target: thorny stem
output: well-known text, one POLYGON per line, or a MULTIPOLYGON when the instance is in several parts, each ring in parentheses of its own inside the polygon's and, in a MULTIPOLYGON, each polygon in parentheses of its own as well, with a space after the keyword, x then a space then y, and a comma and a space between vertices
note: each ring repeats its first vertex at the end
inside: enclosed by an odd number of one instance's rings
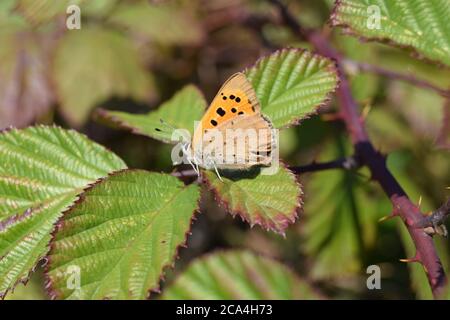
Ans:
POLYGON ((443 226, 444 228, 443 230, 445 237, 447 234, 446 230, 443 224, 450 214, 450 197, 443 205, 431 213, 430 215, 426 216, 420 221, 414 224, 414 227, 424 229, 431 228, 434 233, 438 232, 438 227, 443 226))
POLYGON ((319 32, 303 29, 280 0, 269 0, 277 7, 285 23, 299 38, 308 40, 315 48, 318 53, 331 58, 336 61, 341 83, 336 93, 340 107, 340 115, 346 126, 354 146, 355 152, 362 165, 367 166, 371 172, 373 180, 377 181, 390 199, 393 206, 393 216, 401 216, 416 247, 416 256, 410 261, 417 261, 423 265, 434 296, 438 297, 444 290, 447 281, 443 267, 434 245, 432 236, 423 229, 414 226, 424 220, 424 216, 417 206, 411 201, 403 189, 386 166, 385 157, 374 148, 367 134, 362 120, 358 113, 358 106, 352 95, 348 81, 342 67, 343 57, 330 45, 328 40, 319 32))

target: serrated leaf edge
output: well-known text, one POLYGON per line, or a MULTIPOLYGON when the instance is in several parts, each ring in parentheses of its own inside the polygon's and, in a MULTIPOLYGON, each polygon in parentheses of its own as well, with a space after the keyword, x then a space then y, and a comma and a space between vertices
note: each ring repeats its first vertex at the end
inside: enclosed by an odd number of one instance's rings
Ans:
MULTIPOLYGON (((41 266, 45 267, 48 263, 47 257, 49 250, 35 261, 38 261, 27 274, 19 279, 10 287, 6 290, 0 293, 0 300, 4 300, 6 296, 9 292, 13 293, 18 284, 22 284, 26 286, 32 274, 34 273, 40 262, 44 260, 44 264, 41 266)), ((58 129, 70 132, 74 132, 90 140, 86 135, 75 130, 71 129, 66 129, 54 124, 50 125, 44 125, 40 124, 23 128, 18 128, 11 126, 4 128, 0 130, 0 135, 9 133, 14 131, 18 131, 25 130, 29 128, 41 128, 58 129)), ((80 193, 78 194, 72 203, 66 207, 66 209, 61 212, 56 223, 56 225, 66 211, 70 210, 79 200, 80 193)), ((28 215, 21 217, 17 220, 14 220, 12 223, 19 222, 32 216, 34 210, 32 210, 28 215)), ((112 152, 111 150, 102 145, 98 145, 108 151, 112 152)), ((50 242, 53 238, 52 232, 50 233, 51 237, 50 242)), ((7 227, 13 224, 7 224, 6 227, 7 227)), ((26 212, 21 214, 26 215, 26 212)), ((0 259, 3 259, 3 255, 0 259)))
MULTIPOLYGON (((53 287, 53 283, 49 274, 49 268, 51 261, 49 254, 54 250, 54 242, 57 232, 63 227, 62 218, 71 213, 75 206, 83 202, 85 198, 85 194, 96 186, 105 181, 112 176, 120 174, 124 172, 151 172, 140 169, 132 169, 127 168, 119 170, 110 173, 106 176, 98 179, 84 188, 82 193, 79 194, 78 198, 71 206, 71 207, 64 211, 55 224, 52 232, 51 233, 51 240, 49 241, 47 253, 45 257, 46 261, 44 268, 44 289, 51 300, 56 300, 60 295, 57 290, 53 287)), ((179 251, 181 247, 186 247, 188 236, 191 235, 191 227, 196 218, 196 214, 200 212, 199 208, 200 196, 200 191, 196 203, 196 208, 194 208, 189 224, 190 228, 185 233, 184 240, 176 247, 174 256, 172 257, 171 262, 162 266, 162 271, 157 286, 147 290, 147 295, 146 299, 149 299, 152 292, 160 293, 160 282, 164 281, 165 271, 168 267, 173 269, 175 265, 175 261, 179 258, 179 251)))
MULTIPOLYGON (((244 69, 243 72, 245 75, 247 71, 252 68, 257 68, 262 63, 264 59, 268 59, 273 56, 280 55, 287 51, 297 52, 301 55, 306 54, 312 58, 316 58, 322 60, 328 60, 329 62, 326 68, 330 73, 334 75, 336 79, 336 83, 333 89, 328 92, 323 99, 322 102, 315 106, 314 110, 290 121, 289 123, 276 129, 284 129, 288 128, 292 126, 300 125, 303 121, 308 119, 320 113, 323 108, 329 105, 333 95, 340 86, 340 79, 336 60, 330 57, 326 57, 322 55, 315 53, 303 48, 295 48, 287 47, 275 51, 270 54, 261 57, 255 62, 244 69)), ((264 109, 262 111, 263 114, 270 119, 270 117, 264 113, 264 109)))
POLYGON ((349 24, 342 21, 338 18, 340 8, 343 6, 343 0, 336 0, 329 19, 327 23, 333 28, 336 27, 341 27, 344 34, 355 37, 362 42, 377 42, 388 45, 392 47, 403 49, 409 51, 412 57, 425 62, 429 64, 432 64, 442 68, 450 69, 450 66, 438 60, 433 59, 425 56, 421 53, 415 48, 411 45, 402 44, 395 41, 386 37, 376 37, 374 36, 368 37, 361 35, 358 31, 353 28, 349 24))
MULTIPOLYGON (((288 228, 290 223, 293 224, 296 222, 303 208, 304 203, 303 198, 304 194, 302 188, 299 178, 280 161, 280 163, 292 178, 300 192, 297 198, 296 205, 292 211, 287 215, 293 217, 290 219, 284 216, 282 222, 279 223, 282 225, 280 229, 273 228, 265 224, 258 222, 260 221, 251 222, 247 215, 243 213, 243 210, 231 210, 229 202, 220 196, 220 191, 215 188, 205 175, 202 174, 202 180, 206 186, 212 193, 216 202, 235 218, 237 214, 242 220, 244 222, 249 224, 252 229, 254 225, 259 225, 267 231, 272 231, 285 237, 285 233, 284 231, 288 228)), ((257 216, 259 217, 259 213, 257 216)))

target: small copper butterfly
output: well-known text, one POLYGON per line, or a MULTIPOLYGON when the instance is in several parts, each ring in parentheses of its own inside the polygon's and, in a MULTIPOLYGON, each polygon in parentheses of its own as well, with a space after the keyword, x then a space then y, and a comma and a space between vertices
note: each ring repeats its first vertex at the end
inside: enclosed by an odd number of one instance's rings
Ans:
POLYGON ((243 73, 236 73, 225 82, 211 103, 195 130, 191 141, 185 145, 183 149, 190 163, 199 174, 198 166, 208 169, 214 168, 220 179, 218 169, 243 170, 256 166, 269 166, 272 161, 272 152, 276 148, 273 127, 270 121, 261 112, 261 108, 252 85, 243 73))

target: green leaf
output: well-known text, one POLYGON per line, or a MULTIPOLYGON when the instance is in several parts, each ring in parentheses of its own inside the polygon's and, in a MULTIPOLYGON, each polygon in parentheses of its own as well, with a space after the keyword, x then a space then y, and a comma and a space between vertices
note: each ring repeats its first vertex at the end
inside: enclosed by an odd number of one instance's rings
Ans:
POLYGON ((127 167, 117 156, 78 133, 55 127, 45 127, 41 126, 18 130, 14 129, 0 133, 0 296, 13 286, 19 281, 26 279, 30 271, 47 252, 50 235, 55 223, 63 211, 67 210, 86 186, 113 171, 127 167))
POLYGON ((186 186, 176 178, 166 174, 152 173, 140 170, 125 170, 112 175, 96 184, 82 195, 82 200, 63 216, 51 245, 47 275, 52 297, 68 299, 145 299, 151 290, 157 289, 164 267, 173 263, 177 253, 177 248, 185 242, 199 197, 198 185, 186 186), (80 288, 68 286, 72 276, 71 270, 79 270, 80 288))
POLYGON ((162 299, 194 300, 199 299, 229 300, 246 299, 252 300, 269 299, 285 300, 290 299, 318 299, 323 298, 307 283, 301 279, 291 270, 282 264, 269 258, 256 255, 248 251, 234 251, 217 252, 195 260, 164 292, 162 299))
MULTIPOLYGON (((343 170, 333 170, 317 172, 310 176, 307 186, 309 201, 305 202, 304 241, 303 247, 306 253, 314 259, 314 265, 311 269, 311 277, 318 279, 324 279, 348 277, 360 271, 363 264, 363 253, 375 243, 377 229, 377 220, 383 212, 378 206, 379 200, 371 187, 354 172, 350 172, 343 170)), ((327 161, 345 156, 349 154, 341 138, 326 148, 320 158, 321 161, 327 161)))
POLYGON ((132 32, 146 37, 155 42, 167 45, 192 45, 199 44, 205 36, 202 27, 194 17, 188 13, 188 8, 169 4, 149 5, 147 1, 140 1, 135 4, 124 4, 117 7, 109 18, 109 21, 126 28, 132 32))
POLYGON ((82 31, 68 33, 62 40, 56 53, 53 71, 53 78, 60 101, 62 114, 74 125, 81 125, 87 118, 93 107, 111 97, 130 97, 138 101, 145 101, 153 96, 153 83, 151 75, 144 70, 140 63, 131 41, 119 33, 91 27, 83 27, 82 31))
POLYGON ((259 60, 256 65, 246 70, 245 73, 255 89, 257 97, 261 105, 263 113, 269 117, 276 128, 285 127, 296 123, 317 112, 318 108, 327 102, 331 93, 336 89, 338 82, 338 77, 335 65, 330 59, 299 49, 283 49, 259 60))
POLYGON ((188 85, 178 92, 169 100, 164 103, 156 110, 144 115, 126 113, 125 112, 101 110, 96 114, 100 117, 100 121, 105 121, 112 126, 116 126, 131 130, 135 133, 151 137, 158 140, 169 143, 171 140, 172 133, 174 128, 181 128, 188 129, 192 135, 194 127, 194 122, 199 121, 205 111, 206 103, 202 94, 194 85, 188 85), (161 120, 165 121, 162 124, 161 120))
POLYGON ((215 194, 216 198, 233 216, 238 215, 252 226, 256 224, 278 233, 283 234, 289 223, 294 223, 301 204, 302 189, 298 182, 295 175, 280 163, 280 167, 275 175, 263 175, 253 170, 236 172, 235 176, 228 176, 222 175, 223 182, 219 179, 213 171, 204 171, 203 174, 206 182, 215 194))
POLYGON ((395 45, 414 49, 418 54, 431 60, 435 60, 450 66, 450 25, 447 20, 450 15, 450 2, 446 0, 398 0, 394 1, 388 0, 342 0, 337 2, 331 20, 334 26, 344 27, 347 32, 372 40, 387 42, 395 45), (377 9, 380 14, 379 25, 376 24, 376 17, 377 9))

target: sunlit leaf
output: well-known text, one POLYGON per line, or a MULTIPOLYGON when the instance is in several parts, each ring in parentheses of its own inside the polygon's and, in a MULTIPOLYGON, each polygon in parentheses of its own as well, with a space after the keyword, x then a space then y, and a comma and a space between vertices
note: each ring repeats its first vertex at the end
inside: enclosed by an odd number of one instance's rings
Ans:
POLYGON ((198 299, 221 299, 225 300, 248 299, 254 300, 263 299, 275 299, 279 300, 296 299, 318 299, 322 298, 308 283, 301 279, 292 271, 282 264, 269 258, 256 255, 248 251, 225 251, 211 254, 197 259, 183 272, 175 280, 164 292, 163 299, 193 300, 198 299))
POLYGON ((215 194, 216 198, 233 216, 238 215, 252 226, 256 224, 261 226, 266 229, 274 231, 283 234, 288 225, 294 222, 301 204, 302 189, 294 174, 281 164, 276 174, 268 175, 260 174, 251 170, 247 172, 243 171, 232 173, 228 176, 222 176, 223 181, 220 180, 213 171, 205 171, 204 174, 206 181, 215 194))
POLYGON ((450 15, 450 2, 446 0, 398 0, 394 1, 388 0, 342 0, 337 2, 331 19, 334 26, 342 26, 346 31, 361 37, 391 43, 403 47, 412 48, 420 55, 432 60, 435 60, 450 66, 450 25, 447 20, 450 15))
POLYGON ((295 49, 283 49, 259 60, 255 65, 245 71, 255 90, 264 114, 270 118, 276 128, 289 126, 315 113, 320 106, 326 103, 331 93, 336 89, 338 78, 334 63, 328 59, 305 50, 295 49))
POLYGON ((52 297, 68 299, 143 299, 147 297, 150 290, 158 288, 164 267, 173 264, 179 246, 185 242, 193 214, 197 207, 199 192, 197 184, 186 186, 176 178, 169 175, 153 173, 139 170, 125 170, 110 176, 99 182, 82 194, 82 200, 64 215, 52 241, 47 274, 52 297), (80 278, 80 288, 66 286, 73 275, 72 270, 78 270, 80 278))
POLYGON ((83 27, 82 31, 68 33, 63 39, 56 53, 53 71, 53 76, 63 115, 74 125, 80 125, 86 120, 93 107, 111 97, 130 97, 138 101, 144 101, 154 96, 152 75, 145 71, 138 58, 131 41, 116 31, 87 27, 83 27))
POLYGON ((22 130, 15 129, 0 133, 0 296, 19 281, 26 279, 30 271, 47 252, 50 235, 55 223, 63 211, 71 206, 85 187, 91 183, 113 171, 125 168, 125 164, 114 154, 89 140, 84 136, 74 131, 69 131, 54 127, 32 127, 22 130))
POLYGON ((145 135, 165 142, 171 142, 173 129, 178 128, 188 129, 192 134, 194 127, 195 121, 199 121, 205 111, 206 103, 202 94, 194 85, 188 85, 178 92, 169 100, 164 103, 156 110, 144 115, 138 114, 132 114, 124 112, 101 110, 98 113, 102 121, 107 121, 109 124, 123 128, 128 129, 137 134, 145 135))

